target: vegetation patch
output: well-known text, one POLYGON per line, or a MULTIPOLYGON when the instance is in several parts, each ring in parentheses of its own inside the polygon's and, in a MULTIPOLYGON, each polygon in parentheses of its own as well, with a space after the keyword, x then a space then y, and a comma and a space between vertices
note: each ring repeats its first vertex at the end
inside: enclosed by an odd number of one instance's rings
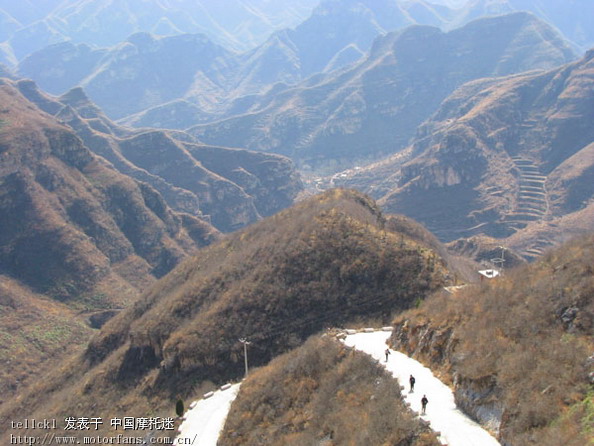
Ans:
POLYGON ((27 382, 46 368, 57 364, 61 358, 83 348, 93 331, 81 321, 79 317, 64 305, 33 292, 10 278, 0 275, 0 336, 0 363, 7 365, 0 373, 0 392, 6 396, 10 396, 27 382))
POLYGON ((199 255, 184 262, 152 287, 132 306, 108 321, 90 342, 84 354, 73 360, 76 378, 69 372, 55 374, 28 391, 18 405, 5 404, 2 416, 25 412, 44 418, 53 414, 87 410, 101 416, 126 412, 130 416, 145 416, 148 410, 164 414, 172 411, 178 399, 190 400, 198 396, 206 382, 221 384, 243 375, 243 346, 237 339, 246 338, 250 341, 250 366, 265 366, 274 358, 301 345, 311 336, 333 326, 367 323, 371 319, 387 325, 395 313, 414 306, 417 301, 448 282, 448 273, 443 259, 422 241, 422 234, 414 239, 391 230, 373 200, 353 191, 333 190, 302 202, 200 251, 199 255), (38 392, 47 393, 45 409, 39 405, 38 392), (113 407, 117 399, 122 407, 113 407))
POLYGON ((407 445, 414 446, 439 444, 435 435, 407 410, 402 401, 398 382, 377 363, 366 354, 352 350, 328 337, 312 337, 303 346, 272 361, 268 366, 256 371, 242 385, 238 397, 233 404, 218 445, 225 446, 276 444, 300 446, 311 445, 407 445))
POLYGON ((479 286, 470 286, 454 295, 436 295, 424 302, 421 307, 398 317, 392 341, 397 348, 404 349, 445 373, 456 382, 459 397, 471 413, 479 406, 497 406, 503 409, 500 433, 502 439, 512 444, 533 445, 585 445, 591 436, 592 404, 592 386, 587 377, 594 369, 588 358, 594 350, 594 343, 591 335, 594 328, 594 235, 570 243, 544 257, 535 264, 507 272, 505 276, 479 286), (472 389, 476 395, 469 401, 464 389, 472 389))

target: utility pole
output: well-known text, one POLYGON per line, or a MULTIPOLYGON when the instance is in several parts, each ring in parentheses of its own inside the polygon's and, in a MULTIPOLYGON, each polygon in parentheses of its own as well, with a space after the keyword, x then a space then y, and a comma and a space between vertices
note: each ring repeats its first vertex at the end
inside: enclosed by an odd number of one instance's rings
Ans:
POLYGON ((252 344, 244 338, 240 338, 239 341, 243 344, 244 348, 244 353, 245 371, 245 375, 244 379, 247 378, 248 374, 248 366, 247 349, 247 345, 252 344))
POLYGON ((501 265, 500 269, 500 273, 503 277, 505 258, 505 248, 504 246, 500 246, 501 250, 501 256, 500 261, 501 265))
POLYGON ((503 246, 499 246, 497 247, 501 249, 501 257, 492 259, 491 260, 491 261, 496 269, 497 268, 499 264, 499 271, 502 276, 503 276, 504 265, 505 261, 505 249, 507 249, 503 246))

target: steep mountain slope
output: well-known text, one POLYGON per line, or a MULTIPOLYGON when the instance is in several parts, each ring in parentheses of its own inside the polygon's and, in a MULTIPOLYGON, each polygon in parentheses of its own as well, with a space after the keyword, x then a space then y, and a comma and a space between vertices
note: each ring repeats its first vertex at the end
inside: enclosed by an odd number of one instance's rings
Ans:
POLYGON ((91 152, 72 131, 38 108, 21 94, 17 83, 4 79, 0 81, 0 99, 2 106, 0 121, 0 320, 0 361, 8 366, 0 376, 0 387, 4 398, 9 398, 24 380, 87 342, 92 332, 83 322, 89 316, 96 326, 136 299, 141 292, 185 257, 218 238, 218 231, 197 217, 172 211, 153 188, 121 174, 91 152))
POLYGON ((395 348, 411 353, 453 380, 458 403, 484 423, 488 423, 499 432, 502 444, 552 446, 562 445, 579 446, 591 443, 594 387, 594 344, 592 335, 594 328, 594 282, 593 277, 594 237, 590 235, 571 242, 543 257, 532 265, 518 269, 491 282, 461 290, 453 297, 437 295, 424 302, 421 307, 398 317, 392 343, 395 348))
POLYGON ((542 248, 556 240, 561 242, 568 231, 593 230, 592 222, 577 214, 589 211, 594 197, 594 179, 592 143, 594 139, 592 126, 594 97, 593 90, 594 52, 589 52, 582 60, 545 73, 524 75, 496 80, 480 81, 463 86, 447 99, 435 115, 420 128, 411 148, 413 159, 394 172, 398 185, 381 200, 388 210, 401 212, 423 222, 442 239, 448 240, 480 233, 500 238, 512 235, 510 246, 521 247, 526 255, 542 253, 542 248), (571 214, 574 227, 561 223, 569 220, 571 214))
POLYGON ((373 202, 361 194, 342 190, 334 190, 300 203, 202 250, 200 256, 186 262, 154 286, 132 307, 109 321, 83 354, 36 386, 15 405, 4 405, 2 416, 13 417, 17 413, 65 415, 76 406, 79 411, 91 410, 99 416, 140 415, 148 412, 169 415, 172 398, 194 396, 206 379, 217 382, 243 374, 242 345, 236 340, 242 336, 251 339, 250 362, 253 366, 263 365, 276 355, 302 343, 304 339, 326 327, 372 316, 384 319, 394 312, 413 305, 447 280, 443 262, 435 252, 404 235, 392 232, 384 227, 385 220, 373 202))
POLYGON ((120 174, 90 152, 71 130, 40 110, 20 94, 15 83, 4 79, 0 88, 3 102, 1 137, 2 212, 0 212, 2 272, 20 280, 37 290, 61 300, 84 299, 92 306, 121 305, 127 302, 143 284, 150 283, 149 277, 163 275, 185 256, 213 240, 216 231, 207 224, 189 215, 183 216, 172 212, 155 190, 120 174), (108 296, 94 303, 95 295, 102 292, 103 287, 109 288, 108 296), (196 231, 188 232, 189 226, 195 226, 196 231))
POLYGON ((118 171, 148 183, 161 193, 165 200, 173 209, 206 218, 221 231, 228 231, 236 229, 290 205, 302 187, 298 176, 289 160, 280 156, 261 154, 244 150, 213 147, 197 143, 188 135, 181 133, 144 130, 133 131, 119 127, 109 120, 86 96, 79 87, 56 99, 42 94, 31 81, 21 81, 17 84, 23 94, 47 112, 54 115, 69 125, 92 151, 108 160, 118 171))
POLYGON ((429 117, 447 95, 464 82, 481 77, 502 75, 540 68, 549 68, 572 59, 572 52, 552 29, 532 15, 518 13, 505 16, 478 20, 460 29, 445 33, 436 28, 417 26, 381 38, 376 41, 368 59, 349 70, 320 80, 313 79, 292 89, 251 99, 249 108, 244 114, 217 122, 193 127, 190 132, 204 142, 232 146, 241 144, 250 148, 289 155, 304 167, 336 169, 342 165, 352 166, 354 162, 393 153, 405 147, 417 126, 429 117))
POLYGON ((335 340, 315 337, 308 340, 305 345, 272 361, 267 367, 258 370, 242 383, 239 395, 233 404, 219 442, 221 446, 266 444, 299 445, 312 444, 359 445, 404 444, 415 446, 440 444, 433 432, 418 419, 414 418, 402 401, 400 388, 396 380, 368 355, 347 349, 335 340))

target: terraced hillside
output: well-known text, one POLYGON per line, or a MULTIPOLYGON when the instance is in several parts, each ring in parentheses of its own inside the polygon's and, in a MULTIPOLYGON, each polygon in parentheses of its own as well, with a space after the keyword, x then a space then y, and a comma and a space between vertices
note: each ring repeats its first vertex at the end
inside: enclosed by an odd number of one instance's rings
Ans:
MULTIPOLYGON (((547 221, 552 218, 550 199, 546 186, 547 178, 541 171, 533 160, 520 157, 512 157, 518 176, 518 184, 519 188, 514 209, 508 214, 503 216, 503 222, 507 224, 511 231, 517 231, 525 228, 532 222, 538 222, 547 221)), ((527 260, 532 260, 544 254, 546 250, 554 245, 551 241, 543 237, 540 237, 533 241, 528 247, 524 247, 520 252, 527 260)))
MULTIPOLYGON (((433 118, 420 127, 410 150, 412 154, 406 163, 397 166, 391 174, 397 185, 379 200, 390 211, 403 213, 419 220, 443 240, 451 241, 463 237, 482 235, 496 238, 500 243, 517 250, 527 259, 533 259, 555 244, 565 241, 571 235, 594 229, 594 222, 590 217, 594 196, 594 129, 591 124, 594 119, 594 49, 579 61, 547 72, 527 74, 498 79, 487 79, 468 83, 457 90, 444 102, 433 118)), ((379 166, 377 183, 381 185, 387 166, 379 166)), ((366 169, 365 174, 368 186, 374 170, 366 169)))
POLYGON ((546 188, 546 177, 532 160, 519 157, 512 157, 518 176, 519 191, 516 199, 516 203, 513 211, 504 217, 504 221, 509 222, 510 227, 516 229, 521 229, 527 226, 528 222, 546 219, 550 210, 549 199, 546 188))

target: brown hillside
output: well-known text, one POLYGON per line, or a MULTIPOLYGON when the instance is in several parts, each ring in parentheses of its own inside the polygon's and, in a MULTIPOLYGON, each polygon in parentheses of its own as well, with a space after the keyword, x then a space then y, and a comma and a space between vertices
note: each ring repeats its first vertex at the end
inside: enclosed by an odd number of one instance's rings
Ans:
POLYGON ((265 364, 275 356, 302 343, 304 339, 324 328, 374 317, 386 320, 395 312, 418 303, 425 295, 446 282, 446 271, 438 254, 420 243, 387 229, 375 203, 361 194, 342 190, 334 190, 319 196, 313 197, 204 249, 199 256, 181 265, 151 288, 136 304, 107 323, 85 352, 71 364, 31 389, 29 394, 13 405, 3 406, 3 416, 27 413, 64 415, 74 409, 102 414, 139 415, 148 411, 168 411, 176 397, 192 397, 206 379, 218 382, 241 376, 243 368, 240 337, 248 337, 253 345, 250 361, 255 366, 265 364), (40 392, 47 397, 38 399, 40 392))
POLYGON ((240 228, 291 205, 302 188, 300 179, 291 162, 283 156, 259 153, 246 150, 207 146, 198 142, 186 133, 175 131, 169 132, 149 129, 133 130, 118 126, 107 118, 88 98, 82 88, 75 88, 59 98, 54 98, 42 93, 32 81, 22 80, 17 83, 20 90, 27 98, 71 128, 90 150, 111 162, 118 171, 150 185, 160 192, 167 204, 174 210, 191 214, 207 220, 220 230, 226 232, 240 228))
POLYGON ((566 445, 583 446, 593 439, 592 420, 594 416, 594 287, 594 235, 572 241, 534 263, 508 272, 505 276, 479 286, 467 287, 453 296, 436 295, 424 302, 421 307, 396 318, 396 329, 391 340, 394 347, 414 355, 452 380, 459 404, 480 421, 490 426, 506 444, 550 446, 566 445))
POLYGON ((140 288, 151 282, 150 277, 164 275, 182 258, 214 239, 216 231, 192 217, 173 213, 154 189, 120 174, 90 152, 72 132, 41 111, 22 96, 12 83, 3 80, 0 90, 4 125, 1 130, 0 155, 0 205, 2 209, 0 213, 0 267, 2 271, 59 300, 86 299, 91 308, 93 292, 102 290, 102 286, 111 287, 114 293, 108 292, 101 305, 122 305, 131 300, 140 288), (202 230, 190 232, 197 236, 194 240, 184 225, 185 221, 197 227, 202 224, 202 230))
POLYGON ((527 259, 534 259, 554 244, 565 240, 564 231, 582 232, 594 229, 591 219, 564 219, 570 214, 580 212, 592 204, 594 197, 594 131, 591 124, 594 119, 594 51, 590 51, 582 60, 548 72, 472 82, 461 87, 445 101, 435 115, 420 128, 411 148, 412 159, 403 165, 395 166, 398 183, 379 201, 389 211, 403 213, 422 222, 443 241, 476 235, 486 235, 501 239, 512 238, 502 242, 517 250, 527 259))
POLYGON ((26 377, 39 370, 41 364, 66 352, 68 343, 75 349, 90 339, 90 330, 83 326, 85 319, 93 315, 95 327, 119 309, 130 304, 143 290, 187 256, 218 237, 218 231, 208 224, 191 215, 174 213, 153 188, 121 174, 88 150, 74 133, 26 99, 11 81, 3 80, 0 84, 0 251, 0 316, 2 320, 0 361, 11 366, 0 377, 0 388, 6 397, 18 388, 26 377))

